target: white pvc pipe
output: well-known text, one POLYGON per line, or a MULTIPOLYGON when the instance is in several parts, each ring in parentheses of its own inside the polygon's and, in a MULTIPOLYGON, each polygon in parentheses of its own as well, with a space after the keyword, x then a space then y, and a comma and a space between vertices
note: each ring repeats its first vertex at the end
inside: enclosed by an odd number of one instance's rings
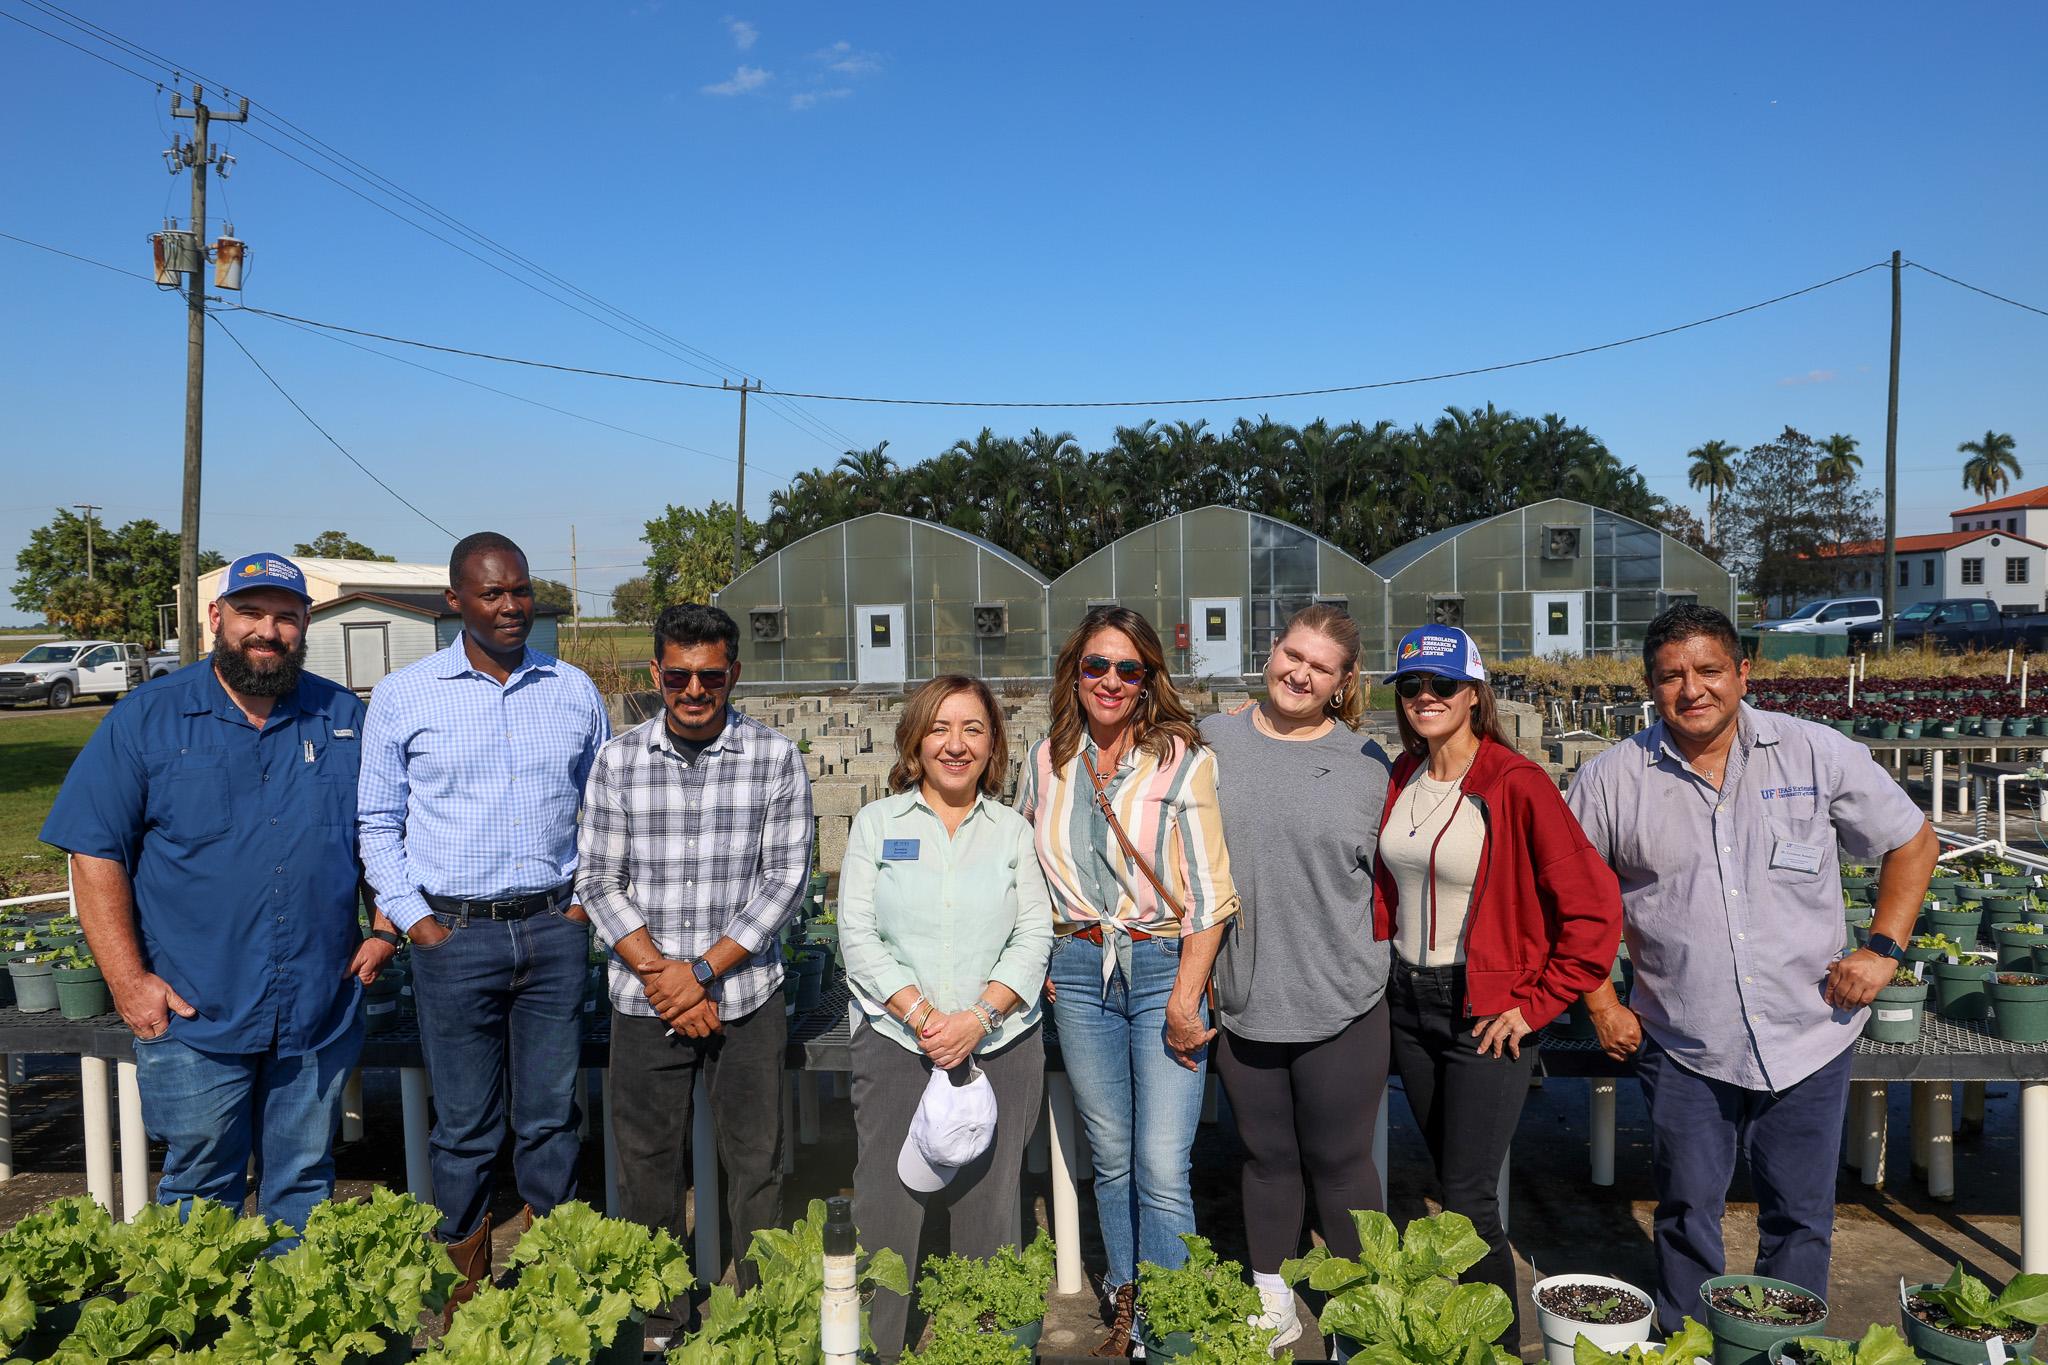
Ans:
POLYGON ((342 1099, 341 1137, 344 1142, 358 1142, 364 1138, 364 1106, 362 1069, 358 1067, 352 1071, 344 1086, 342 1099))
POLYGON ((1079 1169, 1075 1142, 1078 1126, 1070 1083, 1064 1073, 1054 1072, 1046 1076, 1047 1111, 1052 1182, 1052 1229, 1056 1252, 1055 1288, 1061 1294, 1081 1293, 1087 1286, 1082 1267, 1078 1196, 1079 1169))
POLYGON ((1388 1206, 1390 1197, 1389 1144, 1390 1097, 1387 1090, 1383 1087, 1376 1115, 1372 1143, 1372 1156, 1379 1179, 1383 1210, 1388 1206))
POLYGON ((1953 1122, 1953 1081, 1942 1080, 1923 1084, 1929 1095, 1927 1106, 1929 1147, 1927 1166, 1927 1189, 1932 1200, 1953 1201, 1955 1189, 1953 1122))
POLYGON ((12 1142, 11 1089, 8 1081, 10 1057, 0 1056, 0 1181, 10 1180, 14 1175, 12 1142))
POLYGON ((1615 1182, 1617 1086, 1614 1080, 1594 1079, 1589 1084, 1589 1134, 1591 1181, 1596 1187, 1611 1187, 1615 1182))
MULTIPOLYGON (((712 1113, 708 1083, 700 1067, 693 1087, 691 1144, 693 1162, 695 1223, 694 1230, 695 1264, 704 1283, 715 1283, 723 1273, 723 1262, 719 1252, 721 1202, 715 1124, 712 1113)), ((744 1256, 746 1246, 735 1247, 736 1255, 744 1256)), ((736 1228, 735 1241, 742 1234, 736 1228)))
POLYGON ((797 1075, 797 1140, 805 1145, 813 1145, 819 1141, 819 1099, 817 1077, 815 1073, 800 1071, 797 1075))
POLYGON ((1938 747, 1930 750, 1932 769, 1930 807, 1931 823, 1938 827, 1942 821, 1944 800, 1943 786, 1944 776, 1944 750, 1938 747))
POLYGON ((84 1055, 81 1059, 81 1093, 84 1128, 87 1194, 96 1202, 111 1212, 113 1208, 114 1186, 113 1136, 110 1117, 109 1067, 106 1059, 84 1055))
POLYGON ((136 1064, 133 1060, 117 1061, 116 1070, 119 1117, 119 1133, 123 1220, 131 1221, 149 1201, 149 1152, 136 1064))
POLYGON ((2022 1155, 2022 1244, 2019 1269, 2023 1273, 2048 1273, 2048 1081, 2032 1080, 2020 1082, 2021 1151, 2022 1155))
POLYGON ((428 1096, 427 1073, 423 1067, 400 1067, 400 1080, 403 1138, 408 1192, 423 1203, 433 1202, 431 1166, 429 1156, 428 1096))
POLYGON ((1866 1186, 1881 1187, 1883 1183, 1886 1151, 1887 1123, 1886 1086, 1881 1083, 1869 1083, 1858 1088, 1862 1118, 1860 1123, 1861 1179, 1866 1186))

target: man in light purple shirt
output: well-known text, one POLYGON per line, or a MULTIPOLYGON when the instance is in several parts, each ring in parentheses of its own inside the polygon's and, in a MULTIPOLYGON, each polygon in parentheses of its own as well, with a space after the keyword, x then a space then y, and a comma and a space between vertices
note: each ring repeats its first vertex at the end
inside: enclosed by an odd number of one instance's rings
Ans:
POLYGON ((1652 1126, 1658 1312, 1667 1333, 1698 1309, 1700 1285, 1724 1272, 1721 1218, 1738 1148, 1746 1148, 1759 1204, 1757 1273, 1827 1292, 1835 1182, 1853 1052, 1871 998, 1889 980, 1918 914, 1939 848, 1932 827, 1866 748, 1831 728, 1742 705, 1749 669, 1729 618, 1709 608, 1680 605, 1650 624, 1643 647, 1648 682, 1662 720, 1583 767, 1568 794, 1572 812, 1622 884, 1625 940, 1637 973, 1630 1011, 1606 988, 1588 999, 1603 1046, 1616 1057, 1637 1053, 1652 1126), (1839 853, 1881 864, 1871 947, 1843 955, 1839 853))

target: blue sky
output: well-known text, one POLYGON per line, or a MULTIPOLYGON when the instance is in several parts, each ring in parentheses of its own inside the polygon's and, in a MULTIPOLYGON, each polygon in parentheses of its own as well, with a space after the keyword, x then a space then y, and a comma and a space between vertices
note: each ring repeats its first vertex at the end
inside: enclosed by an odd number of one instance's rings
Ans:
MULTIPOLYGON (((746 372, 794 389, 949 398, 1106 399, 1262 391, 1370 381, 1506 361, 1627 336, 1748 304, 1903 252, 1946 273, 2048 308, 2042 128, 2048 126, 2048 9, 2029 5, 1427 6, 694 4, 249 6, 194 37, 184 10, 70 0, 65 7, 232 87, 479 231, 715 358, 707 373, 611 331, 419 233, 256 140, 308 154, 260 123, 215 137, 239 161, 213 205, 253 247, 244 303, 454 345, 695 380, 746 372)), ((1093 446, 1143 417, 1426 420, 1448 403, 1566 414, 1644 470, 1658 493, 1687 500, 1683 451, 1711 437, 1749 445, 1788 425, 1858 436, 1873 473, 1882 462, 1889 301, 1883 271, 1675 338, 1506 374, 1314 400, 1182 409, 1000 413, 805 403, 805 418, 755 405, 749 427, 748 510, 796 471, 881 440, 907 461, 979 430, 1070 429, 1093 446)), ((660 443, 541 410, 254 316, 228 325, 340 443, 450 529, 499 528, 525 543, 535 569, 565 578, 573 522, 588 588, 604 588, 637 570, 640 524, 666 504, 732 496, 733 398, 584 379, 409 352, 406 358, 660 439, 660 443)), ((140 283, 0 241, 12 285, 0 350, 0 569, 57 504, 101 502, 106 520, 178 520, 184 321, 178 300, 140 283)), ((0 154, 7 184, 0 230, 144 270, 149 232, 189 202, 158 157, 174 128, 154 87, 3 21, 0 69, 19 117, 0 154)), ((1908 271, 1900 444, 1902 530, 1940 529, 1962 494, 1955 445, 1992 427, 2015 435, 2029 486, 2048 481, 2048 321, 1908 271)), ((217 333, 209 345, 204 543, 229 555, 342 529, 399 558, 439 559, 449 541, 342 460, 217 333)), ((18 0, 0 12, 79 37, 18 0)))

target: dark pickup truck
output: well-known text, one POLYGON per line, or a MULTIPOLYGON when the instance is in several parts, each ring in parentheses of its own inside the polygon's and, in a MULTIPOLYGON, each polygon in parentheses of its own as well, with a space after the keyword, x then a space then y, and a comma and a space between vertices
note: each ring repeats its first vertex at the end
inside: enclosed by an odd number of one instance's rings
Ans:
MULTIPOLYGON (((1897 614, 1894 623, 1895 646, 1906 649, 1929 643, 1939 652, 1962 652, 1974 649, 2024 648, 2036 652, 2048 649, 2048 614, 2002 615, 1996 603, 1985 599, 1943 599, 1918 603, 1897 614)), ((1882 626, 1864 626, 1851 629, 1849 647, 1851 653, 1882 645, 1882 626)))

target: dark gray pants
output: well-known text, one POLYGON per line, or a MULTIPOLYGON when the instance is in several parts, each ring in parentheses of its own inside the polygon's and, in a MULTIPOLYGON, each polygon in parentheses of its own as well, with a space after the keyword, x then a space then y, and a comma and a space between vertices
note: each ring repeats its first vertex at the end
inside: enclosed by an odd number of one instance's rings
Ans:
MULTIPOLYGON (((961 1170, 943 1190, 927 1195, 910 1191, 897 1176, 897 1157, 932 1071, 929 1061, 861 1022, 852 1040, 852 1091, 858 1146, 855 1180, 855 1217, 864 1248, 897 1250, 915 1278, 920 1267, 926 1214, 940 1210, 949 1220, 952 1253, 983 1258, 1006 1246, 1019 1246, 1021 1171, 1026 1145, 1042 1114, 1045 1064, 1042 1030, 1036 1028, 999 1052, 976 1057, 996 1096, 998 1113, 995 1141, 987 1153, 961 1170)), ((905 1348, 910 1300, 887 1290, 875 1291, 869 1325, 878 1360, 894 1361, 905 1348)))
MULTIPOLYGON (((726 1223, 740 1287, 751 1288, 758 1278, 744 1256, 755 1230, 781 1226, 782 1094, 787 1027, 780 991, 742 1018, 724 1020, 721 1031, 707 1040, 667 1035, 663 1020, 613 1012, 610 1048, 611 1111, 617 1155, 617 1180, 621 1216, 650 1228, 666 1231, 687 1245, 684 1195, 690 1184, 689 1142, 694 1082, 701 1069, 707 1080, 719 1160, 723 1169, 726 1223)), ((716 1283, 723 1266, 692 1265, 700 1283, 716 1283)))

